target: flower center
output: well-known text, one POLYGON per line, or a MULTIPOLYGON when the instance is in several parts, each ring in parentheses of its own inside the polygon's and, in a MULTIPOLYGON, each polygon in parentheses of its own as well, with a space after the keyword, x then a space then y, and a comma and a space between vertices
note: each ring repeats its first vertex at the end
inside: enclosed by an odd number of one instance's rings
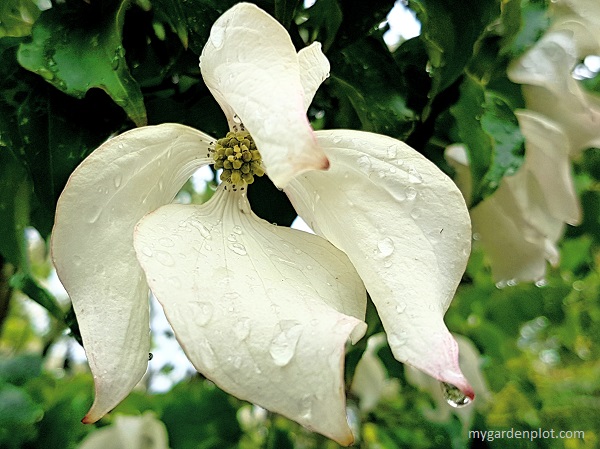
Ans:
POLYGON ((220 177, 221 181, 230 183, 234 185, 243 183, 251 185, 254 181, 254 176, 264 176, 264 170, 262 167, 262 158, 250 134, 246 131, 238 131, 236 132, 228 132, 224 138, 218 140, 213 151, 214 169, 224 169, 220 177))

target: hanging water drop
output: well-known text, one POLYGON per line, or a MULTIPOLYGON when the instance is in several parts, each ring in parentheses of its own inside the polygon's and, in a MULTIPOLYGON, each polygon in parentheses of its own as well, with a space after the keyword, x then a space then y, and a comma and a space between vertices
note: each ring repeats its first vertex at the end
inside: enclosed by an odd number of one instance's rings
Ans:
POLYGON ((459 388, 449 383, 441 382, 441 386, 444 398, 449 405, 455 408, 461 408, 466 406, 472 402, 470 398, 462 393, 459 388))

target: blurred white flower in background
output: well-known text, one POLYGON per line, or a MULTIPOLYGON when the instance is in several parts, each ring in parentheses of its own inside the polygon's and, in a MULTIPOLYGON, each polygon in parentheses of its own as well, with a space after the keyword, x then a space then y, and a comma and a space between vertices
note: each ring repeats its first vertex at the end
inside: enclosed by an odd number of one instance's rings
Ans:
POLYGON ((157 419, 152 412, 147 412, 140 416, 134 416, 116 415, 112 424, 101 428, 90 433, 82 442, 78 449, 169 449, 167 430, 163 422, 157 419))

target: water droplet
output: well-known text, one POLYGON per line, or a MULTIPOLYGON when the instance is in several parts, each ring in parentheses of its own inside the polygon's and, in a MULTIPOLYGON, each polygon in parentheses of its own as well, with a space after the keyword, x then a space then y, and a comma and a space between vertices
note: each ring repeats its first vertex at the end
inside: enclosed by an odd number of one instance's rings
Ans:
POLYGON ((441 386, 444 398, 449 405, 455 408, 460 408, 465 406, 471 403, 471 399, 462 393, 456 386, 443 382, 441 382, 441 386))
POLYGON ((176 289, 180 289, 181 287, 181 282, 179 278, 175 276, 168 278, 170 284, 176 289))
POLYGON ((236 243, 230 243, 228 246, 229 249, 235 253, 241 256, 247 255, 247 252, 245 247, 243 244, 235 242, 236 243))
POLYGON ((333 140, 333 142, 337 144, 341 142, 342 140, 342 139, 339 135, 335 135, 337 136, 334 136, 332 140, 333 140))
POLYGON ((371 168, 371 162, 368 156, 364 155, 360 157, 357 160, 358 165, 361 170, 362 171, 367 174, 371 173, 372 166, 371 168))
POLYGON ((199 325, 203 326, 209 323, 213 315, 214 309, 213 304, 206 302, 194 302, 190 304, 194 305, 193 306, 192 314, 195 321, 199 325))
POLYGON ((380 258, 385 258, 390 256, 394 251, 394 243, 392 239, 388 237, 386 237, 377 243, 377 249, 378 251, 377 256, 380 258))
POLYGON ((312 399, 310 395, 306 395, 308 396, 303 397, 301 401, 301 409, 302 411, 301 418, 308 421, 311 420, 312 416, 312 399))
POLYGON ((227 238, 228 241, 231 242, 236 242, 237 240, 237 236, 235 234, 231 233, 230 233, 227 238))
POLYGON ((402 313, 406 310, 407 306, 408 305, 404 302, 399 302, 396 307, 396 308, 397 313, 402 313))
POLYGON ((80 266, 82 262, 83 261, 81 256, 74 256, 73 259, 73 261, 76 266, 80 266))
POLYGON ((535 286, 538 287, 545 287, 548 283, 546 279, 544 278, 542 278, 535 281, 535 286))
POLYGON ((121 175, 117 175, 114 179, 114 184, 116 188, 119 188, 122 182, 122 177, 121 175))
POLYGON ((233 360, 233 363, 232 363, 235 368, 238 369, 241 367, 242 363, 242 359, 240 356, 236 356, 233 360))
POLYGON ((241 227, 236 225, 235 227, 234 225, 233 232, 239 235, 243 234, 241 233, 243 232, 241 227))
POLYGON ((391 145, 393 146, 388 147, 387 152, 387 157, 390 159, 395 159, 397 155, 397 149, 396 145, 391 145))
POLYGON ((218 22, 213 25, 210 34, 209 39, 216 49, 220 49, 223 45, 224 40, 225 36, 225 32, 227 23, 222 23, 218 22))
POLYGON ((153 358, 153 353, 149 353, 148 356, 148 361, 151 361, 153 358))
POLYGON ((406 344, 407 340, 406 332, 404 331, 399 332, 401 333, 394 333, 388 334, 388 341, 390 345, 390 346, 397 347, 402 346, 406 344))
POLYGON ((159 242, 162 246, 167 247, 173 247, 174 245, 174 244, 173 240, 167 237, 164 237, 159 239, 159 242))
POLYGON ((216 359, 214 351, 210 343, 206 340, 201 340, 195 344, 198 344, 199 353, 203 363, 207 370, 213 370, 216 365, 216 359))
POLYGON ((409 182, 416 184, 419 184, 423 182, 423 179, 421 175, 414 167, 410 166, 409 165, 408 172, 408 178, 409 182))
MULTIPOLYGON (((197 220, 193 220, 189 221, 189 225, 193 227, 199 231, 201 236, 205 239, 211 239, 211 234, 209 229, 203 224, 197 220)), ((184 227, 186 223, 184 220, 183 225, 184 227)), ((180 226, 182 226, 182 222, 180 222, 180 226)))
POLYGON ((413 187, 409 187, 411 186, 407 187, 405 192, 406 194, 406 198, 411 201, 415 199, 417 196, 417 190, 413 187))
POLYGON ((234 114, 232 118, 235 123, 237 124, 241 124, 242 122, 241 118, 236 114, 234 114))
POLYGON ((142 252, 144 255, 148 257, 152 257, 153 253, 150 247, 144 247, 142 250, 142 252))
POLYGON ((308 265, 306 266, 307 270, 311 270, 314 268, 310 265, 308 265))
POLYGON ((234 329, 234 332, 236 336, 239 340, 244 340, 249 336, 250 330, 250 326, 251 326, 249 318, 244 317, 239 319, 237 325, 234 329))
POLYGON ((159 263, 160 263, 165 266, 173 266, 175 263, 172 257, 168 252, 162 251, 155 251, 155 256, 159 263))
POLYGON ((279 323, 280 329, 272 339, 269 351, 274 363, 279 366, 284 366, 288 364, 295 353, 296 347, 303 330, 301 325, 298 321, 292 320, 284 320, 279 323))
POLYGON ((418 220, 421 216, 421 209, 414 207, 410 212, 411 217, 416 220, 417 218, 418 220))

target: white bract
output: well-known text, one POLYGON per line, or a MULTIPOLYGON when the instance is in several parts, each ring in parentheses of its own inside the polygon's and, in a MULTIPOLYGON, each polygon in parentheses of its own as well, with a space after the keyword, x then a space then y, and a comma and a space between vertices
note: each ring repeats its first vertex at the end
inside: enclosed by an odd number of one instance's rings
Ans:
MULTIPOLYGON (((551 120, 532 111, 516 111, 520 127, 525 139, 525 161, 516 174, 503 178, 496 192, 472 208, 470 212, 474 231, 490 259, 493 275, 499 286, 521 281, 542 281, 546 272, 546 262, 556 265, 560 259, 556 244, 564 230, 564 223, 577 224, 581 216, 571 174, 568 141, 561 129, 551 120)), ((447 160, 456 170, 456 181, 469 202, 471 177, 465 150, 462 145, 451 145, 446 151, 447 160)))
MULTIPOLYGON (((546 272, 546 261, 556 266, 560 260, 556 243, 563 233, 565 223, 575 225, 579 223, 581 215, 572 177, 570 159, 589 147, 600 146, 600 100, 585 90, 572 74, 576 67, 586 56, 600 54, 600 35, 596 32, 600 19, 600 3, 594 0, 558 0, 552 4, 552 26, 534 46, 512 63, 508 70, 508 76, 514 82, 522 84, 527 110, 516 112, 526 143, 525 163, 515 175, 503 178, 497 191, 471 210, 474 231, 480 238, 482 245, 490 258, 493 274, 500 286, 520 281, 542 281, 546 272)), ((466 159, 460 147, 450 147, 446 155, 457 170, 457 183, 464 192, 470 191, 470 174, 464 170, 466 159)))
POLYGON ((78 449, 168 449, 168 439, 166 427, 163 422, 158 420, 152 413, 148 412, 141 416, 133 416, 117 415, 113 424, 94 431, 85 438, 78 449))
POLYGON ((421 390, 428 392, 434 401, 431 405, 422 404, 420 408, 427 419, 434 422, 449 422, 455 414, 462 423, 463 434, 467 435, 472 428, 472 423, 475 416, 475 410, 483 411, 490 403, 492 396, 481 368, 482 358, 480 353, 471 340, 466 337, 454 334, 460 350, 460 365, 472 383, 475 392, 478 398, 473 407, 453 407, 449 405, 444 391, 432 378, 409 366, 405 366, 405 374, 407 382, 421 390))
POLYGON ((95 401, 83 422, 95 422, 119 403, 132 389, 147 369, 149 347, 148 287, 159 300, 179 342, 196 369, 227 392, 288 417, 345 445, 354 441, 346 419, 343 373, 345 343, 358 341, 365 332, 366 289, 370 294, 383 321, 394 356, 442 381, 456 385, 466 396, 473 397, 472 389, 458 368, 458 347, 442 320, 462 275, 470 250, 470 221, 463 198, 451 180, 433 164, 402 142, 372 133, 343 130, 313 132, 305 113, 319 85, 329 74, 329 64, 317 42, 297 53, 284 27, 254 5, 240 3, 222 15, 214 25, 201 57, 200 68, 206 84, 221 106, 233 132, 249 131, 248 142, 236 144, 250 148, 251 138, 260 152, 248 151, 248 160, 216 145, 214 138, 194 129, 176 124, 142 127, 113 138, 92 153, 72 175, 58 203, 52 245, 56 268, 73 302, 95 384, 95 401), (241 177, 264 170, 275 184, 287 192, 300 216, 315 229, 316 235, 272 225, 252 214, 241 177), (195 169, 226 159, 234 164, 210 201, 201 206, 169 204, 195 169))

